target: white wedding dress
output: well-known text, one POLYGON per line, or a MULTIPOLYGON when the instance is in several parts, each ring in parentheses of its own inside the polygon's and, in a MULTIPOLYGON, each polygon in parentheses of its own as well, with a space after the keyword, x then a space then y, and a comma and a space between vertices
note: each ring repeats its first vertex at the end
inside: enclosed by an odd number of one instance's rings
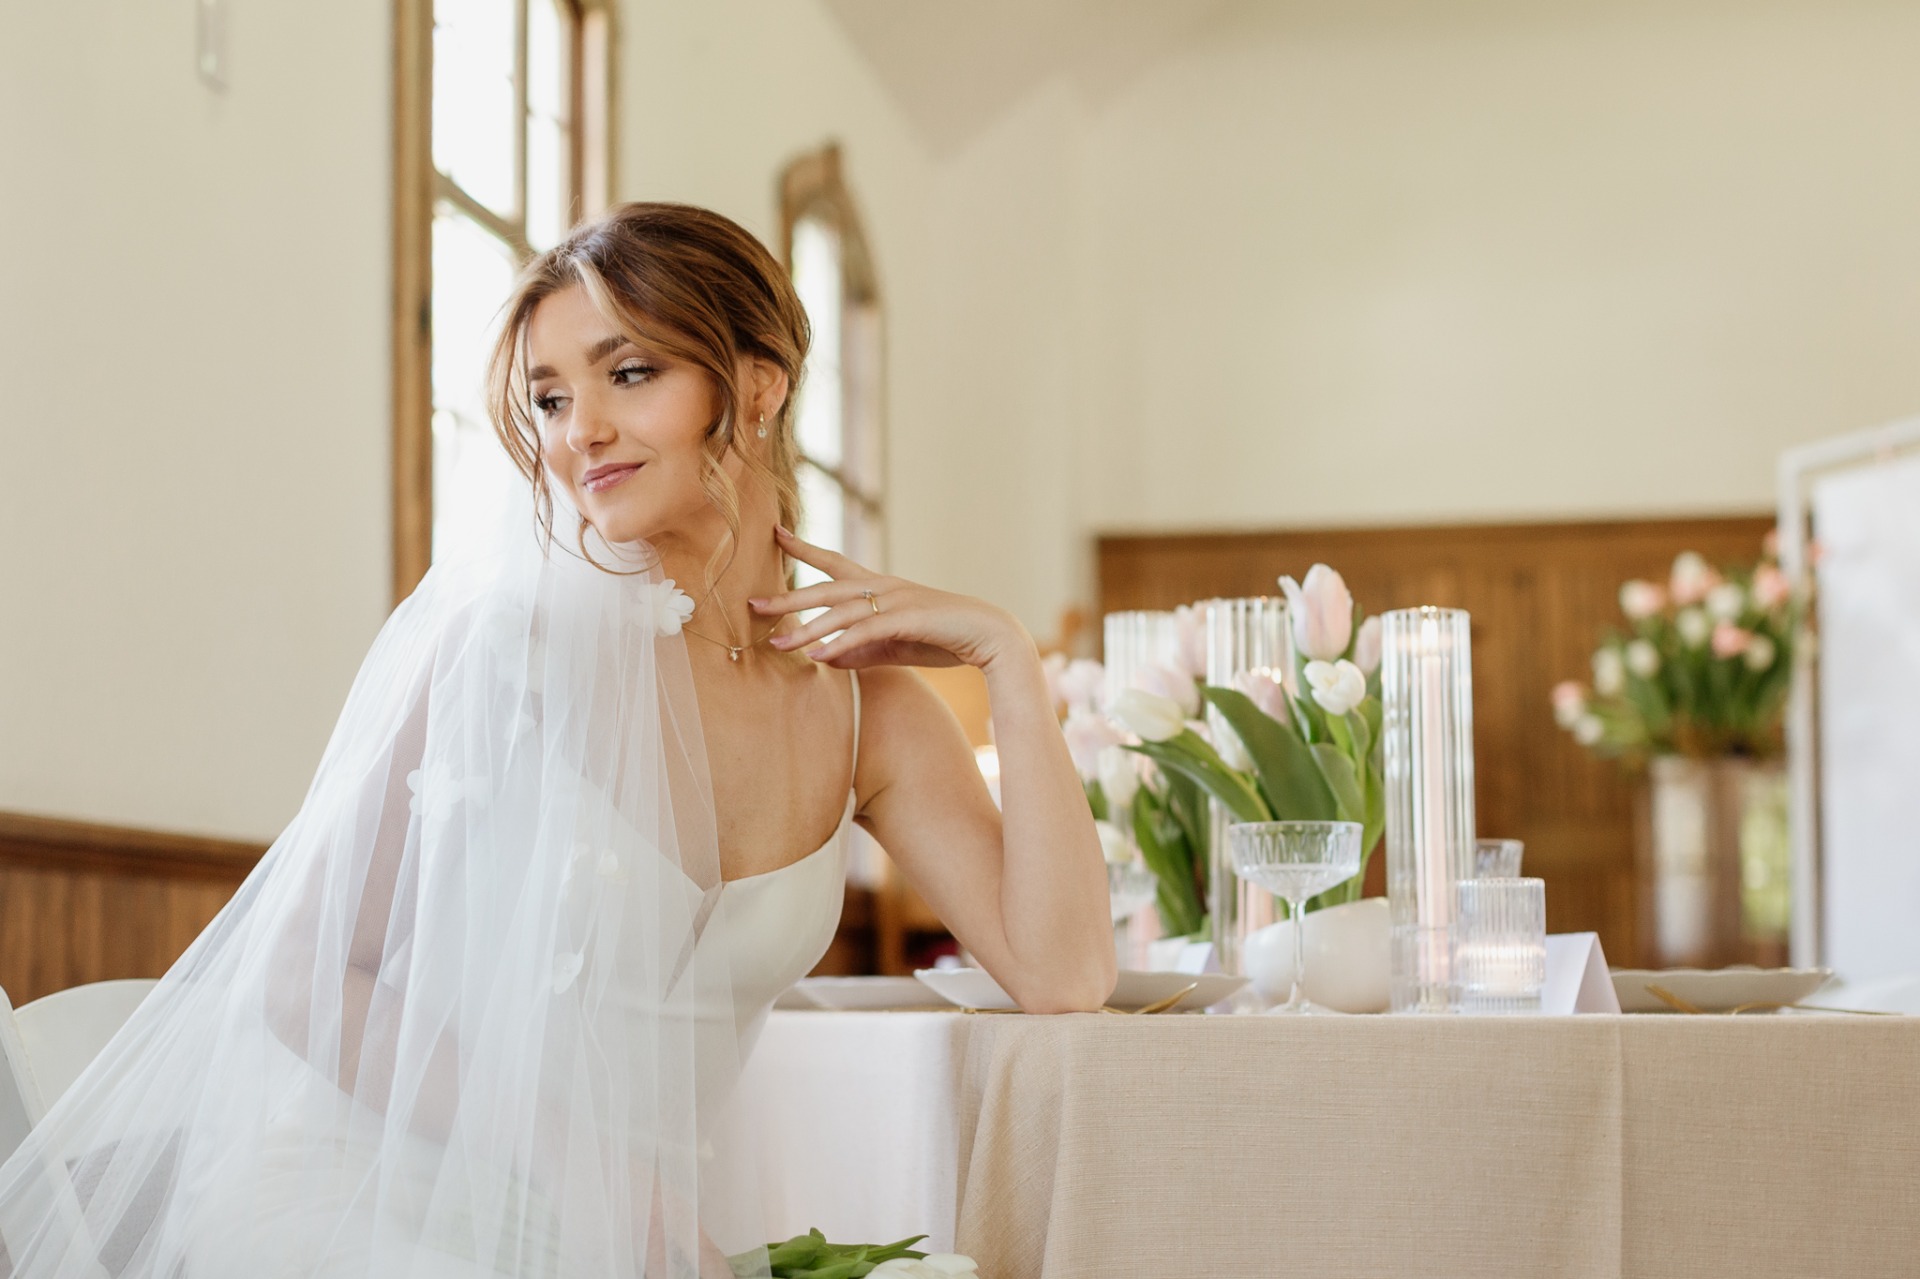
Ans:
MULTIPOLYGON (((797 862, 736 881, 721 878, 704 736, 679 621, 686 603, 643 545, 599 550, 641 571, 613 576, 519 534, 436 568, 389 621, 362 668, 303 807, 229 903, 0 1171, 0 1277, 53 1279, 692 1279, 715 1244, 746 1274, 766 1276, 762 1219, 752 1129, 737 1114, 739 1069, 776 997, 826 953, 840 918, 853 796, 828 842, 797 862)), ((853 751, 857 760, 860 712, 855 678, 853 751)))

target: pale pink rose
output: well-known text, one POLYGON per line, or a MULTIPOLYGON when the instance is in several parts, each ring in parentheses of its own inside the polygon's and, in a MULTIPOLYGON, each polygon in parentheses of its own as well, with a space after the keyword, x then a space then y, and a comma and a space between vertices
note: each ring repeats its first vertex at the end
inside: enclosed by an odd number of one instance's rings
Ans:
POLYGON ((1099 774, 1101 753, 1108 747, 1122 745, 1125 736, 1106 716, 1086 710, 1072 712, 1063 726, 1063 731, 1077 771, 1084 780, 1096 780, 1099 774))
POLYGON ((1283 684, 1275 679, 1272 670, 1263 669, 1241 673, 1233 679, 1233 687, 1248 697, 1258 709, 1270 717, 1283 723, 1289 722, 1291 712, 1287 703, 1287 693, 1283 684))
POLYGON ((1752 585, 1752 595, 1755 602, 1762 610, 1772 610, 1785 603, 1791 594, 1791 584, 1785 573, 1774 564, 1764 563, 1755 570, 1752 585))
POLYGON ((1562 728, 1571 728, 1586 711, 1586 690, 1578 681, 1568 680, 1555 684, 1551 696, 1556 721, 1562 728))
POLYGON ((1204 609, 1189 605, 1174 609, 1175 648, 1171 665, 1195 681, 1205 679, 1207 670, 1206 649, 1206 622, 1204 609))
POLYGON ((1714 655, 1722 659, 1738 657, 1746 651, 1754 638, 1751 632, 1729 621, 1721 621, 1714 626, 1709 644, 1714 655))
POLYGON ((1654 616, 1664 608, 1666 603, 1666 591, 1657 584, 1646 580, 1636 579, 1624 583, 1620 589, 1619 600, 1623 614, 1631 620, 1638 621, 1654 616))
POLYGON ((1354 663, 1364 674, 1371 676, 1379 669, 1382 653, 1381 620, 1377 615, 1368 617, 1361 625, 1355 642, 1354 663))
POLYGON ((1100 663, 1087 659, 1075 659, 1061 672, 1057 682, 1061 699, 1070 711, 1096 708, 1103 698, 1105 682, 1104 668, 1100 663))
POLYGON ((1160 665, 1145 665, 1133 672, 1131 683, 1133 687, 1173 701, 1180 706, 1184 714, 1190 718, 1198 714, 1201 704, 1199 689, 1193 678, 1183 673, 1160 665))
POLYGON ((1288 601, 1294 642, 1299 653, 1310 660, 1334 661, 1344 656, 1352 636, 1353 603, 1351 594, 1340 574, 1324 564, 1314 564, 1302 584, 1285 575, 1277 580, 1288 601))
POLYGON ((1671 574, 1669 588, 1673 603, 1683 608, 1700 603, 1723 579, 1698 553, 1687 551, 1676 557, 1671 574))

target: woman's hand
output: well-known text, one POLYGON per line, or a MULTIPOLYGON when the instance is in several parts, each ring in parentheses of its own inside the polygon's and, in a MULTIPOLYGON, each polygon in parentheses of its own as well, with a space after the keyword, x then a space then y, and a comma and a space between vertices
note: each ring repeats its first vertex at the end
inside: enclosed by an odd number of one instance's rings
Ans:
POLYGON ((809 544, 781 527, 775 536, 785 553, 827 574, 833 580, 749 603, 762 616, 780 616, 818 607, 828 610, 804 625, 768 642, 782 651, 793 651, 837 632, 841 633, 806 650, 809 657, 839 669, 862 669, 878 665, 935 666, 971 665, 986 670, 1005 654, 1034 652, 1023 626, 1007 612, 975 598, 936 590, 898 578, 876 574, 842 555, 809 544))

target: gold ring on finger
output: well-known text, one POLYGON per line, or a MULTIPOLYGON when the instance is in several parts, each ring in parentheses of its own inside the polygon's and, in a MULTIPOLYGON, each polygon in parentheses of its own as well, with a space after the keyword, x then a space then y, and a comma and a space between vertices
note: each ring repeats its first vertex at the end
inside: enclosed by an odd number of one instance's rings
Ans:
POLYGON ((882 611, 875 594, 872 590, 863 590, 862 595, 871 607, 873 613, 877 615, 882 611))

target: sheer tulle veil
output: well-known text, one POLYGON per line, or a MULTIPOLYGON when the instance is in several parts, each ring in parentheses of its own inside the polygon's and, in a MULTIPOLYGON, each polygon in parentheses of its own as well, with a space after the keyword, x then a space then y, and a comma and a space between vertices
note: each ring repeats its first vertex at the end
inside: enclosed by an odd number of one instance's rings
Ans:
MULTIPOLYGON (((596 548, 608 574, 559 544, 543 546, 523 511, 486 544, 436 566, 386 623, 360 671, 301 809, 226 907, 0 1172, 0 1275, 210 1277, 458 1276, 653 1277, 729 1273, 720 1256, 762 1244, 751 1168, 721 1168, 713 1150, 739 1069, 712 800, 694 690, 671 593, 644 544, 596 548)), ((764 1275, 764 1252, 735 1266, 764 1275)))

